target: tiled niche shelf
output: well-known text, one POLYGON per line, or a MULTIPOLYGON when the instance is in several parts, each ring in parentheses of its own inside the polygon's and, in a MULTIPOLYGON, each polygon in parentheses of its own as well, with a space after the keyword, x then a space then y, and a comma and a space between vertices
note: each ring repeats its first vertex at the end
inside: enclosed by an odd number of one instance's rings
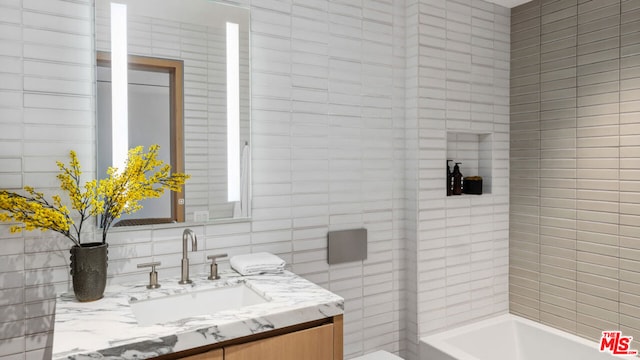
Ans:
MULTIPOLYGON (((483 179, 483 194, 491 194, 492 190, 492 165, 493 133, 479 133, 455 131, 447 131, 447 138, 446 159, 454 160, 451 163, 451 171, 456 162, 460 162, 460 170, 464 177, 471 176, 481 176, 483 179)), ((470 196, 478 196, 476 195, 467 195, 470 196)))

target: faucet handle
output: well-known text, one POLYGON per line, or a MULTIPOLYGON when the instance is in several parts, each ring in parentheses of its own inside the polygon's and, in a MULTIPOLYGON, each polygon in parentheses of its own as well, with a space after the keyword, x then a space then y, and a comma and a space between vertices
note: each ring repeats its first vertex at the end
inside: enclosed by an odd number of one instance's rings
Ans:
POLYGON ((221 278, 218 274, 218 270, 217 268, 218 266, 215 259, 222 258, 229 256, 225 253, 221 253, 223 254, 208 255, 207 258, 208 260, 212 260, 212 262, 210 266, 210 276, 207 278, 210 280, 216 280, 221 278))
POLYGON ((151 267, 151 271, 149 274, 150 279, 149 283, 150 284, 146 286, 148 289, 156 289, 161 287, 161 286, 158 282, 158 274, 155 269, 156 267, 161 265, 161 262, 150 262, 148 263, 142 263, 137 265, 137 268, 142 268, 151 267))
POLYGON ((207 258, 209 260, 214 260, 218 258, 223 258, 228 256, 228 254, 224 253, 220 253, 222 254, 208 255, 207 258))

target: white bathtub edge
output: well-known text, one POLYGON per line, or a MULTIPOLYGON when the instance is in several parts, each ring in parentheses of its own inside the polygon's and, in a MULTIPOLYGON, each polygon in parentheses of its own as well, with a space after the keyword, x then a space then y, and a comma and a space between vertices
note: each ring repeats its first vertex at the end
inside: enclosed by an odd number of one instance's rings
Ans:
MULTIPOLYGON (((539 329, 554 335, 585 346, 590 347, 597 351, 600 345, 596 342, 575 335, 513 314, 506 313, 485 319, 438 333, 425 336, 420 338, 420 343, 424 343, 425 349, 433 348, 438 351, 447 355, 453 359, 468 360, 479 360, 466 352, 447 342, 448 339, 471 332, 478 331, 487 327, 505 322, 512 323, 519 323, 539 329)), ((637 356, 619 356, 618 359, 637 359, 637 356)))

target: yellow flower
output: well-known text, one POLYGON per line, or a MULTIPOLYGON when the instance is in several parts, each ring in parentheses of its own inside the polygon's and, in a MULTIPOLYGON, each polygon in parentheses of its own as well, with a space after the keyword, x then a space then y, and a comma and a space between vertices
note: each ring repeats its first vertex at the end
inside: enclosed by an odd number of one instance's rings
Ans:
POLYGON ((77 225, 71 216, 71 212, 59 195, 52 195, 52 204, 46 200, 43 193, 36 192, 32 187, 25 186, 24 191, 29 195, 25 196, 6 190, 0 190, 0 213, 0 221, 19 223, 22 225, 11 225, 11 232, 40 229, 56 231, 66 236, 77 245, 81 244, 80 236, 84 222, 90 217, 101 215, 102 240, 105 244, 108 230, 115 219, 120 217, 122 213, 132 213, 142 208, 139 202, 144 199, 160 197, 166 189, 173 191, 181 191, 182 186, 190 176, 182 173, 171 174, 169 165, 157 159, 159 145, 152 145, 145 154, 142 146, 130 149, 124 170, 120 174, 116 168, 109 168, 105 179, 87 181, 82 187, 80 179, 82 173, 77 155, 74 151, 70 151, 70 161, 68 166, 58 160, 57 165, 61 172, 57 176, 61 188, 68 196, 71 207, 80 216, 77 225))

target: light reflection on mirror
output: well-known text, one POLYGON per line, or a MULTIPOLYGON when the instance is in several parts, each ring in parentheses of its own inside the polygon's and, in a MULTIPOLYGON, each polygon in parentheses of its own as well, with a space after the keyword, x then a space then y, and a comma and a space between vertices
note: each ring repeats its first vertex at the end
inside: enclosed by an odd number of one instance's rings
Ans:
MULTIPOLYGON (((250 140, 249 9, 203 0, 122 0, 117 2, 127 4, 127 25, 128 54, 149 57, 182 61, 184 65, 184 102, 183 147, 184 171, 192 176, 185 186, 184 199, 184 222, 239 218, 248 218, 250 214, 250 140), (237 35, 232 31, 227 31, 229 26, 237 29, 237 35), (234 58, 238 59, 231 64, 226 58, 234 58), (232 83, 226 77, 236 78, 232 83)), ((111 47, 110 4, 109 0, 96 0, 96 51, 109 51, 111 47)), ((144 145, 144 140, 133 140, 134 135, 129 134, 129 146, 144 145)), ((129 113, 129 123, 138 118, 129 113)), ((138 125, 129 124, 129 132, 138 125)), ((161 149, 170 147, 161 143, 161 149)), ((97 149, 100 157, 103 150, 97 149)))
POLYGON ((239 42, 238 23, 226 22, 226 55, 227 101, 227 146, 228 202, 240 201, 240 162, 239 148, 234 145, 239 143, 239 42))
MULTIPOLYGON (((127 7, 125 4, 111 3, 111 52, 112 56, 111 89, 111 121, 112 125, 111 138, 111 165, 120 170, 124 169, 129 146, 128 135, 128 84, 127 43, 127 7)), ((99 174, 104 174, 104 172, 99 172, 99 174)))

